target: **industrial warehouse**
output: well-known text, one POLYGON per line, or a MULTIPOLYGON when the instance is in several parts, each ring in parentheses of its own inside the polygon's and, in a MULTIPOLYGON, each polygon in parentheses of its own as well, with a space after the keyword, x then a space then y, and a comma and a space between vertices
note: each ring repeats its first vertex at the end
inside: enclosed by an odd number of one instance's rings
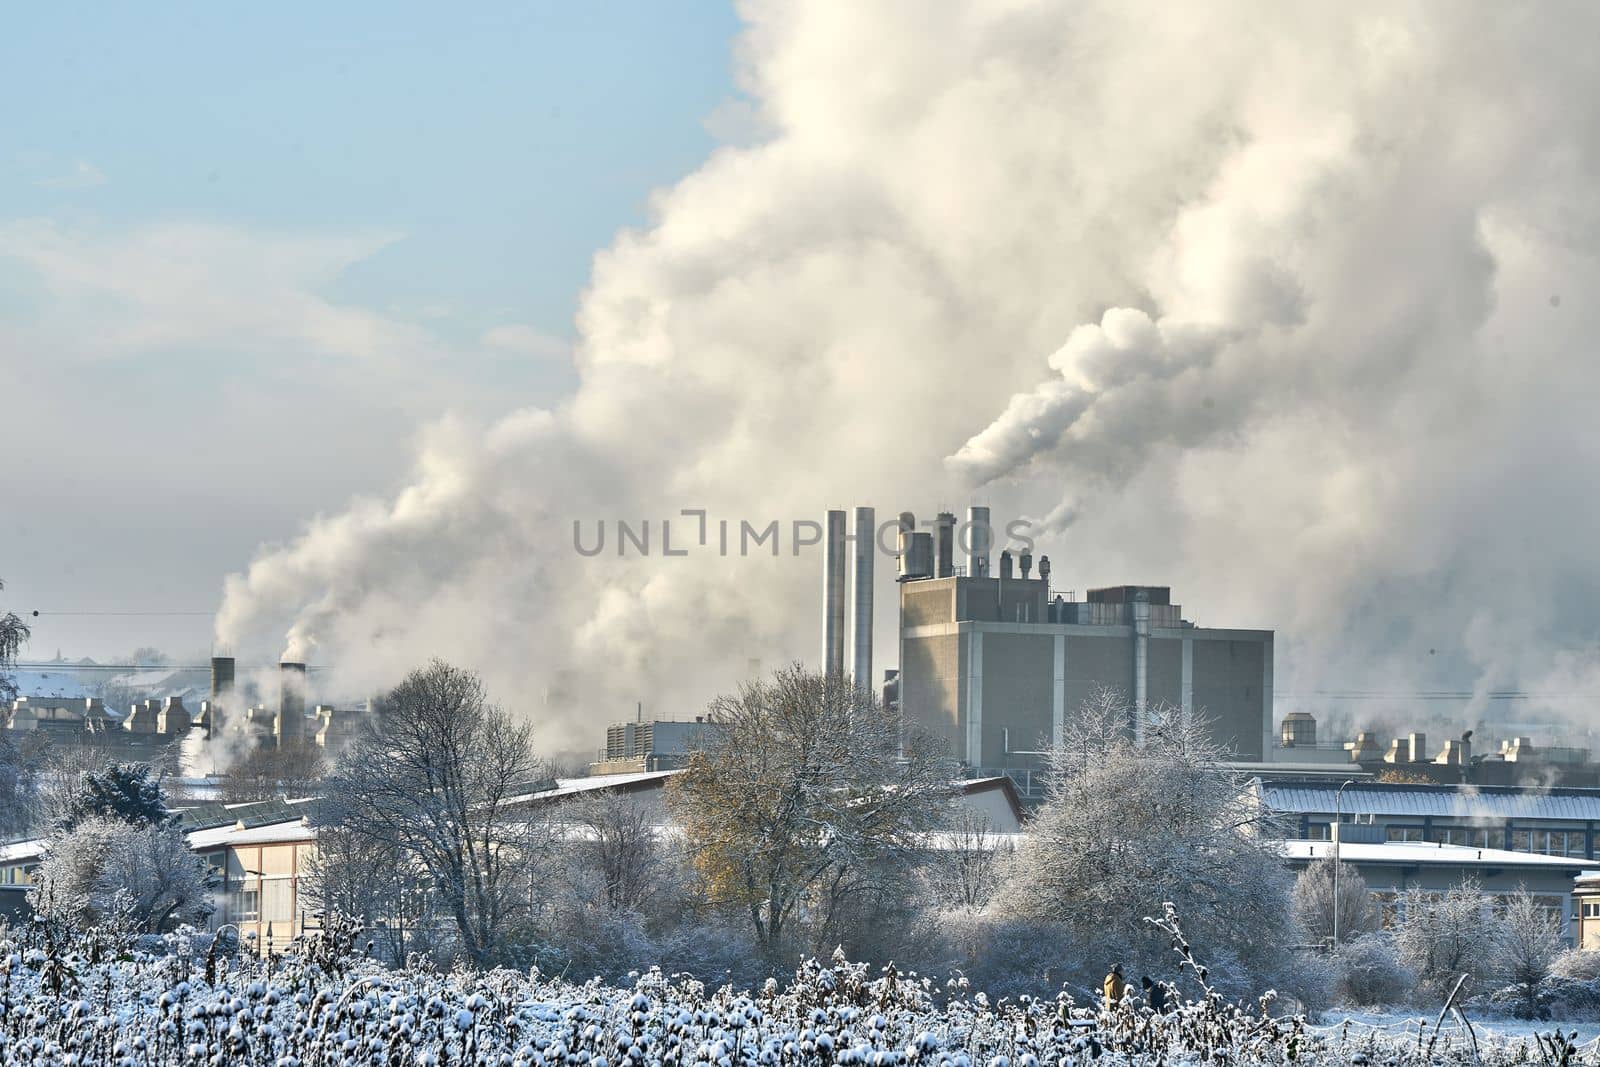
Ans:
MULTIPOLYGON (((884 698, 912 722, 948 740, 952 757, 975 774, 1009 773, 1030 798, 1043 791, 1033 780, 1051 746, 1060 742, 1073 712, 1098 690, 1121 692, 1136 711, 1130 728, 1139 735, 1141 709, 1164 705, 1203 715, 1217 744, 1240 761, 1263 761, 1272 753, 1273 634, 1270 630, 1201 628, 1185 620, 1166 586, 1123 585, 1089 590, 1081 602, 1052 585, 1051 562, 1041 556, 1035 576, 1032 553, 1002 550, 993 568, 994 533, 988 507, 973 506, 959 529, 954 513, 941 512, 929 531, 917 530, 914 514, 901 513, 898 525, 898 668, 886 672, 884 698)), ((827 512, 823 588, 823 662, 829 673, 850 674, 858 684, 872 684, 874 508, 858 507, 848 534, 845 510, 827 512), (846 663, 847 621, 851 659, 846 663)))

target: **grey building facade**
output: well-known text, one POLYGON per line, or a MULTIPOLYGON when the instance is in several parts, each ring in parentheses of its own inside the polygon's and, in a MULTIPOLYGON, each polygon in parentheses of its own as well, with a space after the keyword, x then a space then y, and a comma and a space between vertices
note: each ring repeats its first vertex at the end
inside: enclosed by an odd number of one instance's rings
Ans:
MULTIPOLYGON (((1044 750, 1059 740, 1082 703, 1102 687, 1120 691, 1136 710, 1164 703, 1206 716, 1216 741, 1238 760, 1261 761, 1272 744, 1273 632, 1265 630, 1199 628, 1184 620, 1167 587, 1119 586, 1091 591, 1083 603, 1050 596, 1047 568, 1039 578, 1010 576, 1009 560, 1003 559, 1000 575, 903 578, 900 587, 900 665, 896 692, 905 718, 948 739, 954 756, 972 769, 1011 771, 1041 767, 1044 750)), ((1142 725, 1137 713, 1130 727, 1137 733, 1142 725)))

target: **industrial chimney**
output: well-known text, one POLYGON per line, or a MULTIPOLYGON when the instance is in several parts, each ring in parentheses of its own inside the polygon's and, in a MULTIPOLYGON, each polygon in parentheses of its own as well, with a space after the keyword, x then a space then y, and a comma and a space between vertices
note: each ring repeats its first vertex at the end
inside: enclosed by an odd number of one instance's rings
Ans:
POLYGON ((854 513, 853 574, 853 654, 851 669, 856 686, 869 690, 873 683, 872 663, 874 556, 876 548, 875 529, 875 510, 870 507, 856 507, 854 513))
POLYGON ((280 745, 302 741, 305 733, 306 664, 297 662, 280 662, 280 702, 274 730, 280 745))
POLYGON ((935 522, 935 548, 936 554, 935 577, 942 578, 954 576, 954 545, 956 520, 953 513, 942 512, 937 515, 935 522))
POLYGON ((933 555, 933 535, 925 530, 911 534, 908 562, 904 566, 904 579, 908 580, 932 578, 934 574, 933 555))
POLYGON ((967 516, 967 533, 968 556, 967 577, 987 577, 989 573, 989 554, 992 548, 992 528, 990 524, 990 509, 986 506, 969 506, 967 516))
POLYGON ((1051 572, 1051 565, 1048 556, 1041 556, 1039 562, 1039 574, 1040 580, 1046 583, 1047 590, 1051 572))
POLYGON ((910 572, 912 544, 915 530, 915 515, 908 511, 899 513, 896 544, 897 558, 897 579, 902 581, 914 576, 910 572))
POLYGON ((845 666, 845 619, 846 567, 845 556, 846 514, 843 510, 831 509, 826 514, 824 553, 824 575, 823 664, 825 673, 830 676, 843 673, 845 666))
POLYGON ((1000 556, 1000 577, 1004 580, 1011 580, 1013 577, 1013 558, 1009 550, 1003 550, 1000 556))
POLYGON ((226 727, 230 715, 234 710, 235 672, 236 665, 234 657, 214 656, 211 660, 211 684, 207 720, 206 724, 210 735, 215 735, 226 727))
POLYGON ((1020 570, 1021 578, 1025 580, 1030 578, 1033 565, 1033 557, 1030 551, 1024 550, 1020 556, 1020 570))

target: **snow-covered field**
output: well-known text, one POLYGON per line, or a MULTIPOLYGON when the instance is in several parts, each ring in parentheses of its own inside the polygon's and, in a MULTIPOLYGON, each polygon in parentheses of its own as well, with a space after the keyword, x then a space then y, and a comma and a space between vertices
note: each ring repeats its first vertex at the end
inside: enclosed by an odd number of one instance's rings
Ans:
MULTIPOLYGON (((132 954, 92 940, 56 944, 30 939, 0 943, 0 1062, 90 1064, 590 1064, 962 1064, 1213 1063, 1261 1064, 1562 1062, 1562 1049, 1480 1033, 1477 1058, 1461 1032, 1445 1033, 1430 1053, 1413 1026, 1391 1016, 1314 1027, 1219 1003, 1189 1004, 1161 1018, 1129 1009, 1105 1016, 1062 1000, 989 1003, 983 996, 956 996, 931 982, 843 963, 805 965, 791 982, 747 994, 644 974, 629 988, 573 984, 518 972, 383 971, 368 961, 284 958, 270 963, 208 955, 200 945, 169 937, 170 955, 132 954)), ((1592 1048, 1569 1062, 1595 1062, 1592 1048)))
MULTIPOLYGON (((1332 1009, 1323 1014, 1315 1030, 1325 1034, 1343 1030, 1348 1021, 1350 1034, 1377 1031, 1396 1036, 1408 1035, 1412 1041, 1420 1031, 1430 1033, 1437 1019, 1437 1014, 1332 1009)), ((1576 1042, 1582 1046, 1600 1041, 1600 1022, 1533 1021, 1504 1017, 1480 1016, 1470 1011, 1468 1017, 1481 1040, 1486 1036, 1495 1039, 1518 1040, 1559 1030, 1566 1035, 1576 1034, 1576 1042)), ((1461 1036, 1461 1025, 1452 1017, 1444 1020, 1443 1031, 1461 1036)))

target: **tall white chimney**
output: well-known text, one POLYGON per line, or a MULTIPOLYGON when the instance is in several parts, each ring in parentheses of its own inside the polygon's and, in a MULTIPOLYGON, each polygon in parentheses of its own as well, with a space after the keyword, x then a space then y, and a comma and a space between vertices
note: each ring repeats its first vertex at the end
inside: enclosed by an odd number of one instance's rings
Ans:
POLYGON ((875 530, 875 510, 870 507, 856 507, 854 511, 853 574, 853 656, 851 666, 852 675, 856 686, 869 689, 873 686, 872 656, 874 557, 876 549, 875 530))
POLYGON ((845 556, 846 512, 831 508, 826 515, 824 546, 823 629, 823 668, 827 675, 843 674, 845 667, 845 621, 846 565, 845 556))
POLYGON ((989 506, 968 506, 966 537, 968 563, 966 572, 969 577, 989 577, 990 556, 993 541, 989 506))

